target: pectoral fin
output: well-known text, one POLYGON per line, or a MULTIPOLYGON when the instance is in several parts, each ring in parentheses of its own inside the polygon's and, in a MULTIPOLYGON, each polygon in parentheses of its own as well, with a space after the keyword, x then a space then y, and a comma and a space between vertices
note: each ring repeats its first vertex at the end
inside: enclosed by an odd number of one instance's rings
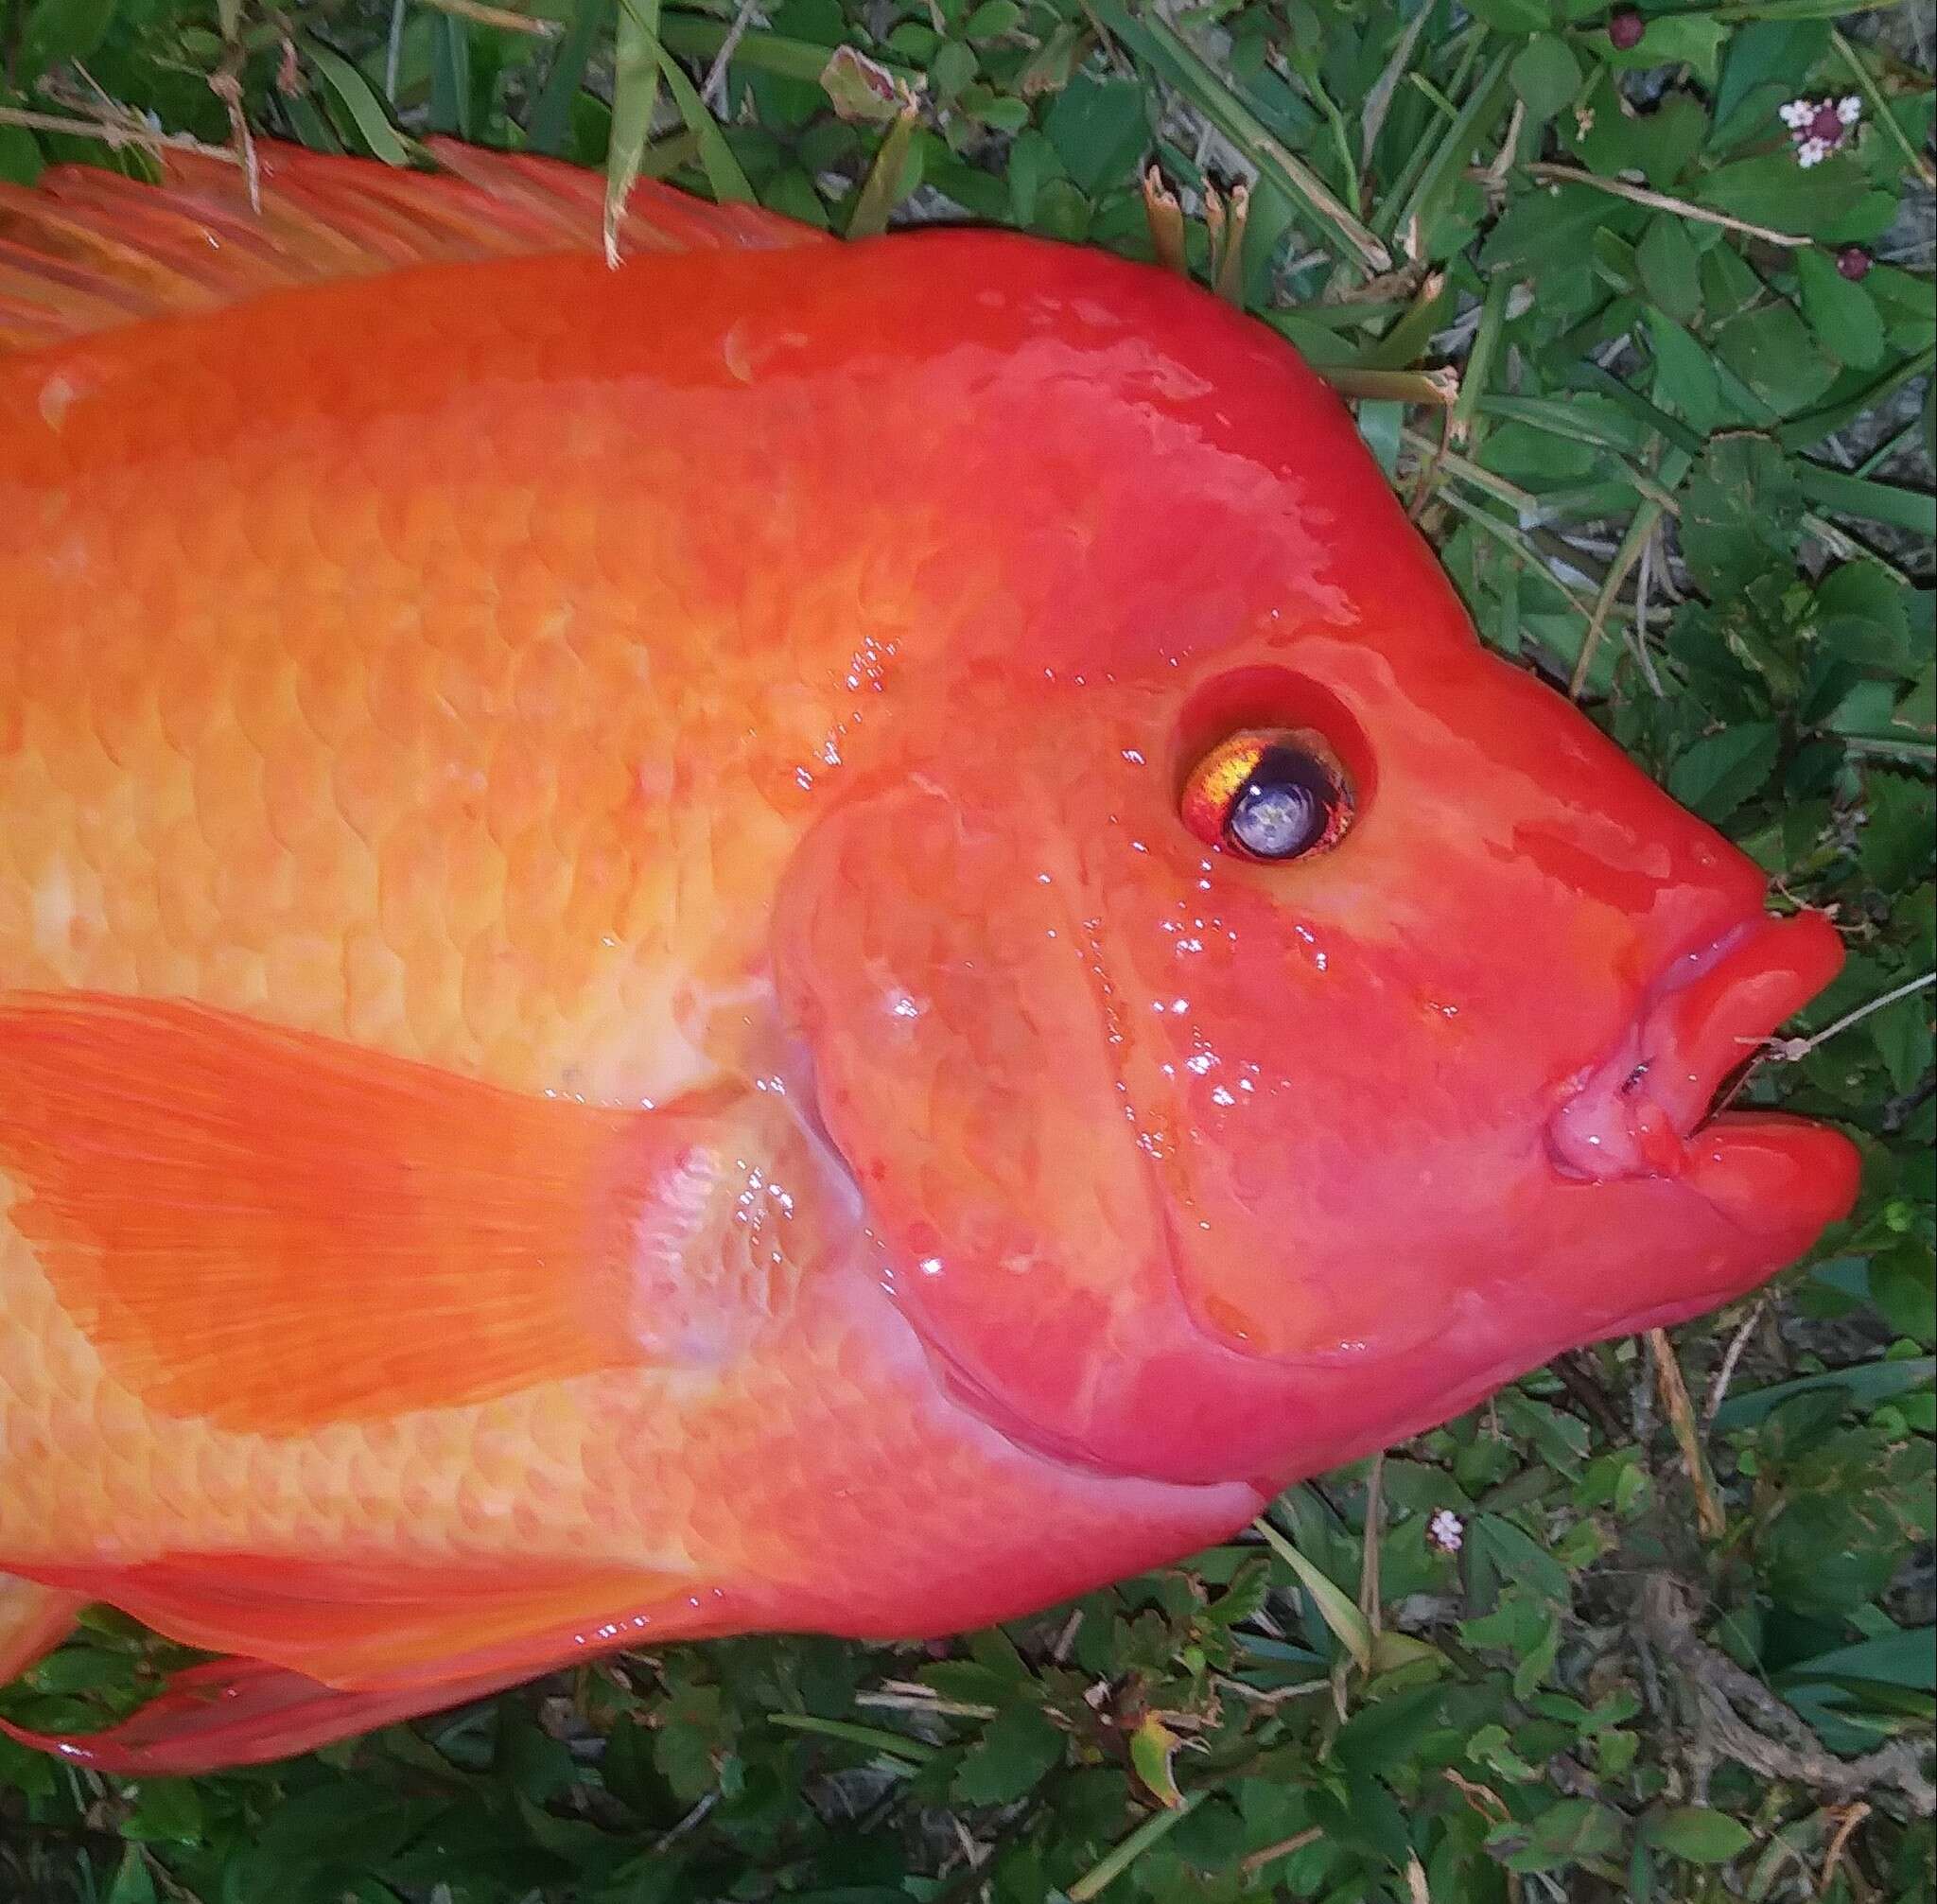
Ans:
POLYGON ((703 1116, 610 1109, 521 1094, 354 1046, 178 1003, 74 993, 0 997, 0 1170, 18 1193, 7 1218, 29 1242, 62 1303, 120 1381, 155 1409, 245 1431, 291 1435, 334 1421, 462 1406, 531 1386, 647 1362, 668 1319, 640 1313, 639 1262, 677 1262, 707 1221, 717 1182, 703 1116))

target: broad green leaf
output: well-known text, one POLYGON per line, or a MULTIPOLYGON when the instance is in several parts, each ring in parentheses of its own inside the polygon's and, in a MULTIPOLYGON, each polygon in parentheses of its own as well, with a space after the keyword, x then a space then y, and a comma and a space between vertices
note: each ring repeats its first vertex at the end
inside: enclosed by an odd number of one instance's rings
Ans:
POLYGON ((966 1803, 977 1805, 1006 1804, 1022 1795, 1063 1757, 1066 1738, 1038 1707, 1025 1703, 1011 1704, 990 1723, 957 1770, 951 1789, 966 1803))
POLYGON ((1885 346, 1884 331, 1875 300, 1863 285, 1844 278, 1827 253, 1812 249, 1796 253, 1802 311, 1826 352, 1836 360, 1855 368, 1871 368, 1882 361, 1885 346))
POLYGON ((1619 1853, 1624 1840, 1623 1820, 1609 1807, 1582 1799, 1562 1799, 1540 1811, 1527 1825, 1515 1822, 1496 1825, 1485 1840, 1488 1851, 1512 1872, 1532 1873, 1563 1869, 1586 1861, 1606 1860, 1619 1853))
POLYGON ((1860 205, 1869 191, 1868 179, 1853 160, 1840 153, 1806 170, 1788 151, 1741 160, 1717 169, 1701 182, 1697 195, 1704 204, 1759 227, 1807 236, 1827 236, 1860 205))
POLYGON ((1540 33, 1528 41, 1509 68, 1509 83, 1535 121, 1549 120, 1570 104, 1579 90, 1582 79, 1579 64, 1568 43, 1552 33, 1540 33))
POLYGON ((30 78, 60 62, 88 60, 100 45, 113 21, 117 0, 37 0, 27 10, 13 66, 16 72, 30 78))
POLYGON ((1652 1814, 1644 1821, 1643 1829, 1649 1843, 1688 1862, 1705 1865, 1726 1863, 1754 1843, 1753 1833, 1728 1814, 1704 1806, 1684 1806, 1652 1814))
POLYGON ((1171 1765, 1182 1740, 1154 1715, 1146 1713, 1130 1736, 1129 1748, 1132 1766, 1144 1786, 1163 1806, 1175 1808, 1183 1802, 1171 1765))
POLYGON ((1717 355, 1774 414, 1785 416, 1800 412, 1824 394, 1836 378, 1837 369, 1790 306, 1778 303, 1745 311, 1722 323, 1714 339, 1717 355))
POLYGON ((124 1853, 113 1881, 105 1894, 104 1904, 157 1904, 158 1892, 138 1846, 131 1844, 124 1853))
POLYGON ((1546 270, 1579 257, 1601 229, 1624 230, 1637 224, 1644 215, 1640 209, 1585 185, 1566 183, 1528 193, 1514 200, 1481 248, 1479 263, 1484 271, 1516 273, 1546 270))
POLYGON ((973 44, 996 40, 1013 31, 1021 22, 1022 9, 1016 0, 983 0, 963 25, 963 37, 973 44))
POLYGON ((1471 0, 1468 9, 1476 19, 1504 33, 1525 35, 1539 33, 1554 24, 1553 9, 1546 0, 1471 0))
POLYGON ((1126 181, 1149 144, 1144 88, 1135 82, 1118 79, 1094 79, 1080 75, 1059 95, 1043 118, 1042 131, 1073 183, 1085 192, 1094 193, 1126 181))
POLYGON ((1894 575, 1878 562, 1864 560, 1841 563, 1825 577, 1816 589, 1813 619, 1819 639, 1827 651, 1862 667, 1885 667, 1910 679, 1924 658, 1920 644, 1913 640, 1910 623, 1911 595, 1894 575))
POLYGON ((1712 823, 1720 823, 1766 782, 1776 765, 1780 738, 1773 724, 1745 724, 1700 739, 1679 757, 1667 777, 1667 789, 1676 798, 1712 823))
POLYGON ((1778 1685, 1811 1679, 1864 1680, 1926 1691, 1937 1691, 1937 1628, 1927 1626, 1919 1629, 1897 1631, 1820 1653, 1784 1668, 1775 1677, 1778 1685))
POLYGON ((1666 213, 1650 220, 1636 248, 1636 261, 1643 288, 1667 317, 1683 325, 1693 320, 1702 306, 1699 257, 1684 219, 1666 213))
POLYGON ((30 186, 39 177, 43 167, 39 148, 32 134, 26 130, 9 125, 0 125, 0 181, 30 186))
POLYGON ((1646 316, 1647 336, 1656 360, 1655 400, 1683 417, 1697 432, 1706 433, 1721 419, 1722 402, 1710 354, 1685 329, 1659 311, 1651 310, 1646 316))
POLYGON ((1713 101, 1719 134, 1733 131, 1732 116, 1757 88, 1771 80, 1783 81, 1788 91, 1796 76, 1807 73, 1828 46, 1829 29, 1825 23, 1762 20, 1741 26, 1729 43, 1713 101))
POLYGON ((1661 14, 1649 19, 1639 43, 1626 50, 1606 46, 1601 56, 1616 68, 1644 69, 1686 63, 1702 82, 1712 84, 1716 79, 1721 50, 1728 39, 1729 27, 1712 12, 1692 11, 1661 14))

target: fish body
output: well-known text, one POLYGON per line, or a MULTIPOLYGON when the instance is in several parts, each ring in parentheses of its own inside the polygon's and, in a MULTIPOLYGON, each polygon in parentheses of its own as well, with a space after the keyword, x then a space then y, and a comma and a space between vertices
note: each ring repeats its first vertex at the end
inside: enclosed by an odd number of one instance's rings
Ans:
MULTIPOLYGON (((1567 1345, 1712 1307, 1804 1250, 1853 1195, 1852 1152, 1836 1134, 1764 1115, 1701 1121, 1722 1073, 1836 969, 1826 920, 1764 918, 1762 873, 1666 797, 1559 698, 1486 652, 1332 395, 1272 334, 1166 273, 1014 236, 950 230, 839 246, 751 213, 710 226, 669 193, 624 268, 548 237, 360 276, 318 261, 334 233, 410 256, 427 206, 515 224, 553 172, 473 161, 471 199, 291 154, 272 176, 271 229, 309 262, 281 284, 238 236, 216 284, 182 245, 212 189, 136 246, 161 284, 60 257, 61 295, 131 305, 0 357, 0 1563, 16 1582, 16 1667, 91 1598, 227 1656, 81 1753, 103 1764, 182 1768, 290 1750, 620 1645, 759 1628, 925 1635, 1013 1616, 1224 1536, 1290 1480, 1423 1429, 1567 1345), (1208 750, 1247 733, 1302 736, 1337 793, 1335 843, 1280 865, 1185 824, 1208 750)), ((132 187, 88 229, 129 230, 132 187)))

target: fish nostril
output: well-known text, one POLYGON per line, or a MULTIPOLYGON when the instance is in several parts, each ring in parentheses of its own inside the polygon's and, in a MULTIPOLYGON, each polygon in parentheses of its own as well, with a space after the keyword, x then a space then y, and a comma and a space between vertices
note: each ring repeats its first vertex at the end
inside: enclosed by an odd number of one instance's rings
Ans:
POLYGON ((1645 1082, 1649 1071, 1651 1060, 1644 1060, 1634 1066, 1619 1088, 1623 1096, 1631 1097, 1637 1093, 1645 1082))

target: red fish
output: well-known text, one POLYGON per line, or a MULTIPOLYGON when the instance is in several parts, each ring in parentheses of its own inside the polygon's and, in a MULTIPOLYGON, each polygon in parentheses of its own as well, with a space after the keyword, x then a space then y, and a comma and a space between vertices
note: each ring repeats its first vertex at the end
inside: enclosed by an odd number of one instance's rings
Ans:
POLYGON ((951 229, 843 246, 758 211, 641 192, 621 270, 599 255, 596 184, 565 167, 445 149, 455 180, 275 150, 260 219, 219 166, 188 166, 162 192, 75 169, 0 198, 0 1669, 19 1670, 96 1599, 222 1656, 104 1734, 43 1742, 106 1768, 181 1771, 287 1753, 622 1646, 757 1629, 928 1635, 1014 1616, 1225 1536, 1287 1483, 1437 1424, 1570 1344, 1693 1316, 1756 1284, 1849 1208, 1855 1154, 1836 1132, 1766 1113, 1707 1112, 1719 1081, 1837 969, 1839 939, 1821 915, 1766 916, 1762 872, 1661 793, 1570 705, 1486 650, 1333 395, 1274 334, 1167 272, 1017 236, 951 229))

